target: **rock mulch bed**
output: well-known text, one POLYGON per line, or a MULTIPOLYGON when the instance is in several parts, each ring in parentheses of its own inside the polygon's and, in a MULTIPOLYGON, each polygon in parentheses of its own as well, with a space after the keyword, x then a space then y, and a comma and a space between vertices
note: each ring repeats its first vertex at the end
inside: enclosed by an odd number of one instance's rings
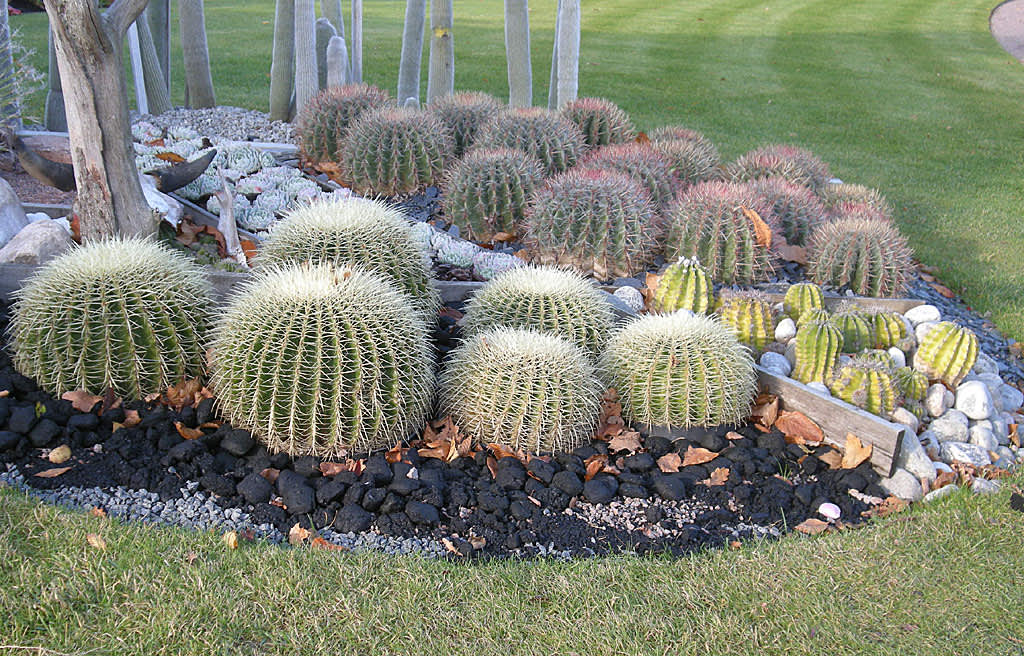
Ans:
POLYGON ((268 115, 262 112, 229 106, 218 106, 213 108, 201 109, 176 108, 159 115, 140 115, 133 112, 131 118, 133 123, 143 120, 165 129, 173 127, 185 127, 190 128, 211 139, 218 138, 236 141, 246 141, 295 144, 294 127, 289 123, 270 120, 268 115))

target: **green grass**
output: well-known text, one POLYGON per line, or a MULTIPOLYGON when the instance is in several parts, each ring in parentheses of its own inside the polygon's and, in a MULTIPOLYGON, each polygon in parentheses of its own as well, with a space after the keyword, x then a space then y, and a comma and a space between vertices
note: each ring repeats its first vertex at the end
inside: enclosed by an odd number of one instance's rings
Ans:
POLYGON ((1020 654, 1024 644, 1020 613, 1024 583, 1024 516, 1010 508, 1006 489, 997 495, 981 497, 962 491, 934 506, 917 509, 857 531, 750 545, 738 550, 709 552, 680 560, 620 557, 574 561, 457 563, 369 554, 354 555, 244 544, 231 552, 216 534, 139 527, 46 506, 7 490, 0 497, 0 645, 43 646, 60 653, 203 654, 626 654, 830 654, 1020 654), (105 552, 87 545, 89 532, 104 538, 105 552))

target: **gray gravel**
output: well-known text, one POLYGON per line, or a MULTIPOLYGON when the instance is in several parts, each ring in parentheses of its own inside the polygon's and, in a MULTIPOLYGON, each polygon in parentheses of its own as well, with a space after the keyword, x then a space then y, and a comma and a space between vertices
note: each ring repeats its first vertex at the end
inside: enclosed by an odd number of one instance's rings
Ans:
POLYGON ((187 126, 197 131, 202 136, 240 141, 252 141, 296 144, 292 124, 279 121, 271 121, 268 115, 262 112, 229 106, 218 106, 214 108, 202 109, 176 108, 159 115, 140 115, 134 112, 131 117, 132 123, 145 120, 165 129, 172 126, 187 126))

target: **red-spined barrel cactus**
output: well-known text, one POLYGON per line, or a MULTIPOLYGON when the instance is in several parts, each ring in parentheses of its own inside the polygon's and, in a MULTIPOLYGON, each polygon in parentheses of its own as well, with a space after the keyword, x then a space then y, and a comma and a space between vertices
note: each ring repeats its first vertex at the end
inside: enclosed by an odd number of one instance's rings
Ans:
POLYGON ((719 174, 718 168, 721 163, 721 157, 715 145, 701 133, 687 128, 676 126, 667 126, 655 129, 650 134, 651 145, 670 161, 670 168, 682 185, 690 185, 706 180, 716 178, 719 174))
POLYGON ((842 215, 844 208, 848 209, 861 205, 866 205, 876 210, 885 216, 892 217, 892 207, 885 198, 878 190, 857 184, 839 183, 825 185, 821 191, 821 198, 827 210, 837 216, 842 215))
POLYGON ((642 184, 648 191, 655 204, 660 208, 666 208, 674 198, 678 185, 678 181, 672 172, 670 161, 650 145, 633 142, 606 146, 589 151, 580 162, 581 167, 612 170, 625 174, 642 184))
POLYGON ((755 181, 752 186, 771 208, 777 228, 788 244, 801 246, 805 245, 813 229, 828 219, 824 206, 815 194, 805 186, 792 183, 782 178, 774 177, 755 181))
POLYGON ((391 105, 393 101, 387 92, 371 85, 361 83, 327 88, 319 93, 303 106, 296 121, 296 131, 302 153, 307 158, 314 162, 337 162, 339 158, 341 140, 349 125, 365 111, 391 105))
POLYGON ((538 108, 525 108, 502 112, 482 127, 477 136, 476 145, 485 148, 508 148, 520 150, 536 157, 543 164, 548 175, 565 171, 576 164, 586 148, 585 138, 579 128, 556 112, 538 108))
POLYGON ((905 239, 889 221, 862 219, 844 219, 831 223, 821 224, 810 237, 808 252, 810 278, 819 284, 827 284, 837 287, 848 287, 861 296, 894 297, 903 292, 912 267, 912 252, 905 239))
POLYGON ((461 157, 472 145, 480 128, 502 110, 502 104, 491 95, 481 92, 462 92, 436 98, 429 104, 427 109, 438 117, 452 132, 455 142, 454 157, 461 157))
POLYGON ((637 135, 631 119, 624 111, 612 102, 601 98, 585 97, 573 100, 567 103, 559 110, 562 115, 580 128, 584 135, 588 146, 595 147, 632 141, 637 135))
POLYGON ((790 145, 770 145, 755 149, 743 155, 727 167, 727 176, 736 181, 748 181, 773 177, 781 177, 792 182, 805 185, 813 190, 821 190, 831 177, 828 165, 808 150, 790 145))

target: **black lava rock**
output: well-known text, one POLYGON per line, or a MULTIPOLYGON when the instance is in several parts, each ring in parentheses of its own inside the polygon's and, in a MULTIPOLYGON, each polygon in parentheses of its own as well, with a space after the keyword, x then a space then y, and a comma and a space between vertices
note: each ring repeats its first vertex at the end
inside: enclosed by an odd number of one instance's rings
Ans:
POLYGON ((99 426, 100 421, 98 416, 88 413, 83 414, 76 414, 70 417, 67 422, 67 427, 72 430, 89 431, 95 430, 99 426))
POLYGON ((409 500, 405 507, 405 512, 411 521, 417 524, 421 524, 430 525, 437 524, 440 520, 438 509, 432 505, 414 500, 409 500))
POLYGON ((11 412, 8 422, 8 429, 12 431, 24 435, 28 435, 37 422, 38 418, 34 406, 20 406, 14 408, 11 412))
POLYGON ((688 498, 692 483, 691 484, 688 478, 679 474, 668 473, 655 476, 653 482, 653 488, 656 493, 664 499, 671 501, 678 501, 688 498))
POLYGON ((344 494, 347 488, 346 484, 333 480, 329 480, 316 490, 316 501, 321 505, 328 505, 344 494))
POLYGON ((525 482, 526 476, 526 470, 522 464, 517 458, 507 457, 499 460, 496 470, 495 483, 505 490, 521 490, 525 482))
POLYGON ((280 471, 277 481, 278 494, 282 497, 283 502, 290 514, 305 514, 311 512, 315 505, 315 491, 307 484, 306 479, 290 470, 280 471))
POLYGON ((235 495, 236 491, 236 486, 234 482, 225 476, 212 473, 209 473, 202 476, 199 481, 201 486, 205 489, 221 497, 231 497, 235 495))
POLYGON ((508 499, 504 494, 496 493, 492 491, 481 491, 477 496, 477 504, 479 509, 488 512, 504 511, 509 508, 509 503, 508 499))
POLYGON ((545 484, 550 484, 557 470, 556 466, 549 462, 537 458, 533 458, 528 462, 527 469, 536 476, 539 480, 545 484))
POLYGON ((213 419, 213 410, 214 402, 212 398, 204 398, 195 408, 196 422, 198 426, 209 422, 213 419))
POLYGON ((651 454, 647 453, 639 453, 628 456, 623 459, 623 463, 627 469, 636 472, 644 472, 654 467, 656 463, 651 454))
POLYGON ((562 471, 555 474, 552 480, 552 486, 563 492, 570 497, 577 496, 582 493, 584 489, 584 485, 579 476, 569 471, 562 471))
POLYGON ((62 434, 62 429, 53 421, 47 418, 42 418, 29 433, 28 437, 33 446, 38 447, 43 447, 62 434))
POLYGON ((220 440, 220 448, 237 457, 243 457, 255 446, 255 442, 248 431, 241 429, 237 429, 229 432, 220 440))
POLYGON ((420 488, 421 482, 415 478, 410 478, 406 475, 396 476, 388 486, 388 490, 396 493, 402 496, 408 496, 414 491, 420 488))
POLYGON ((312 456, 302 456, 293 460, 293 470, 298 474, 308 479, 321 476, 320 465, 320 460, 312 456))
POLYGON ((10 450, 15 448, 19 442, 22 436, 15 432, 6 430, 4 431, 0 431, 0 451, 10 450))
POLYGON ((623 497, 640 498, 645 499, 649 497, 649 491, 643 486, 630 483, 626 483, 619 486, 619 492, 623 497))
POLYGON ((387 490, 383 488, 371 488, 363 496, 361 502, 361 506, 366 510, 370 512, 378 512, 388 494, 387 490))
POLYGON ((614 499, 618 489, 615 479, 609 476, 597 476, 584 484, 584 496, 589 503, 598 504, 604 504, 609 503, 614 499))
POLYGON ((253 472, 244 477, 237 485, 237 492, 249 503, 254 505, 268 502, 273 489, 272 485, 262 476, 257 472, 253 472))
POLYGON ((342 533, 359 533, 368 529, 371 525, 373 521, 373 515, 357 505, 351 504, 346 504, 339 511, 333 522, 334 529, 342 533))
MULTIPOLYGON (((391 466, 382 454, 377 454, 365 460, 364 469, 361 478, 365 481, 369 482, 374 486, 383 486, 389 484, 395 476, 391 466)), ((403 463, 394 463, 397 465, 403 465, 408 468, 410 466, 403 463)))

